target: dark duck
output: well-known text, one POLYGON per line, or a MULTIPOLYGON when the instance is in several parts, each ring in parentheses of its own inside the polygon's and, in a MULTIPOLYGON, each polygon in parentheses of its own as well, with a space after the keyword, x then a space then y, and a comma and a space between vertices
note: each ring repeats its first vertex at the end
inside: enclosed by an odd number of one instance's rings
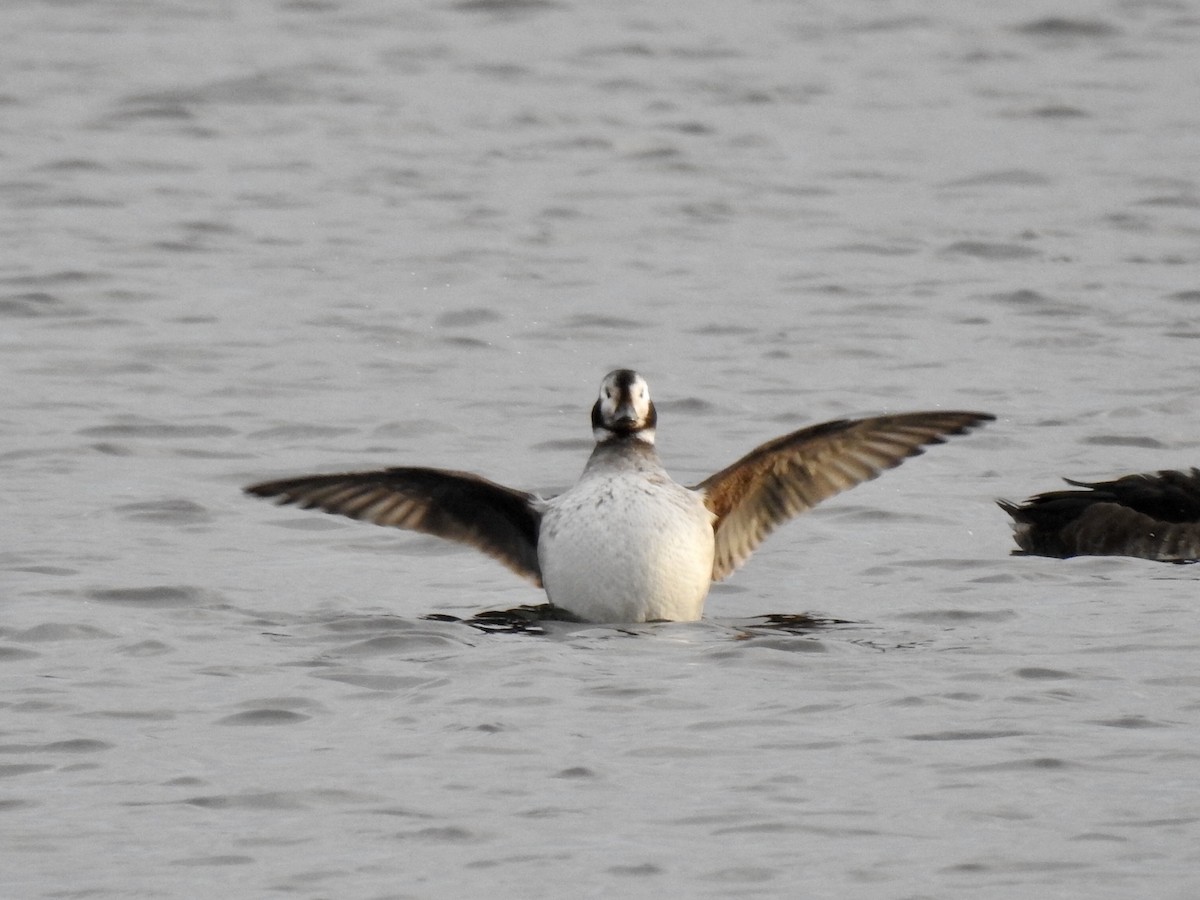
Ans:
POLYGON ((1002 499, 998 505, 1013 518, 1014 538, 1020 549, 1013 553, 1061 558, 1089 555, 1114 555, 1175 562, 1200 561, 1200 469, 1192 468, 1190 472, 1166 470, 1147 474, 1131 474, 1111 481, 1087 482, 1064 479, 1075 488, 1044 492, 1019 505, 1002 499))

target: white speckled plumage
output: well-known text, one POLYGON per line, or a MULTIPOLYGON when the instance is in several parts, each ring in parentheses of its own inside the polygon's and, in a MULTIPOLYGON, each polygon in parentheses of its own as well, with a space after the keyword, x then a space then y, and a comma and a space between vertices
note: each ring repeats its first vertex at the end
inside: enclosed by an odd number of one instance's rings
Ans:
POLYGON ((622 444, 600 443, 578 483, 568 491, 546 503, 537 549, 543 582, 549 600, 587 621, 633 622, 660 620, 690 621, 699 618, 712 580, 713 552, 713 516, 697 493, 673 482, 663 470, 651 445, 640 442, 622 444))
POLYGON ((776 526, 835 494, 870 478, 933 445, 993 418, 978 412, 925 412, 821 423, 769 441, 693 487, 676 484, 661 466, 655 448, 657 416, 645 379, 631 370, 620 369, 606 375, 591 414, 596 446, 578 483, 562 494, 549 500, 496 484, 471 473, 425 468, 396 468, 376 471, 300 477, 251 485, 246 492, 385 525, 420 531, 469 544, 494 557, 519 574, 544 587, 551 603, 583 620, 612 623, 699 619, 711 584, 733 573, 776 526))

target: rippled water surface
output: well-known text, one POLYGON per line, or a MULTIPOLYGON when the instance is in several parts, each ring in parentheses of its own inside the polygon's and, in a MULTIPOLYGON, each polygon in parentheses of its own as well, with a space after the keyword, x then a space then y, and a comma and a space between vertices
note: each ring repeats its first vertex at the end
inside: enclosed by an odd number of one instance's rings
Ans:
POLYGON ((1200 889, 1200 618, 1196 568, 1118 559, 1017 559, 996 497, 1019 498, 1077 479, 1200 464, 1200 14, 1186 2, 845 3, 309 2, 12 2, 0 8, 0 468, 6 500, 0 554, 0 892, 5 898, 250 897, 1193 897, 1200 889), (705 622, 619 628, 553 624, 542 634, 492 634, 438 619, 542 601, 492 560, 433 540, 246 499, 239 487, 271 476, 410 463, 469 469, 518 487, 552 493, 573 482, 589 452, 588 410, 601 375, 618 364, 643 370, 657 396, 663 459, 691 483, 773 435, 834 416, 941 407, 991 410, 1000 419, 832 502, 774 535, 740 573, 712 593, 705 622), (806 613, 838 620, 806 632, 766 627, 761 615, 806 613))

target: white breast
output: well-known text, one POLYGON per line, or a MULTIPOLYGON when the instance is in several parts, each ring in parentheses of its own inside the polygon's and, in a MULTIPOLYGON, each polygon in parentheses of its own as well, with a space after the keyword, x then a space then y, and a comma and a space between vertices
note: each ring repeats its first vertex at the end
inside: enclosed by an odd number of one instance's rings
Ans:
POLYGON ((572 489, 547 503, 538 540, 538 557, 545 588, 551 603, 593 622, 690 621, 699 619, 711 583, 714 551, 712 516, 697 494, 673 482, 666 476, 648 478, 645 472, 604 472, 586 476, 572 489))

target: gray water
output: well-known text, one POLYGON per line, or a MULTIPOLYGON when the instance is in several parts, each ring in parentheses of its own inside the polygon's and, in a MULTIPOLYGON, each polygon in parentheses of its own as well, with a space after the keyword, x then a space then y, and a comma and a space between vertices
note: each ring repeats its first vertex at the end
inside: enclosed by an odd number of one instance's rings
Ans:
POLYGON ((1200 892, 1200 628, 1195 569, 1121 559, 1018 559, 996 497, 1019 498, 1076 479, 1200 464, 1200 15, 1190 3, 624 2, 34 2, 0 8, 0 479, 0 897, 440 897, 1189 898, 1200 892), (242 484, 290 474, 413 463, 467 469, 524 489, 552 492, 572 483, 589 452, 588 410, 601 375, 618 364, 643 370, 659 403, 661 455, 679 479, 693 483, 769 437, 829 417, 942 407, 991 410, 999 419, 835 500, 777 533, 710 599, 705 622, 628 628, 559 626, 542 635, 493 634, 421 617, 536 604, 543 597, 488 558, 431 539, 248 500, 242 484), (754 616, 807 613, 846 621, 803 635, 748 627, 754 616))

